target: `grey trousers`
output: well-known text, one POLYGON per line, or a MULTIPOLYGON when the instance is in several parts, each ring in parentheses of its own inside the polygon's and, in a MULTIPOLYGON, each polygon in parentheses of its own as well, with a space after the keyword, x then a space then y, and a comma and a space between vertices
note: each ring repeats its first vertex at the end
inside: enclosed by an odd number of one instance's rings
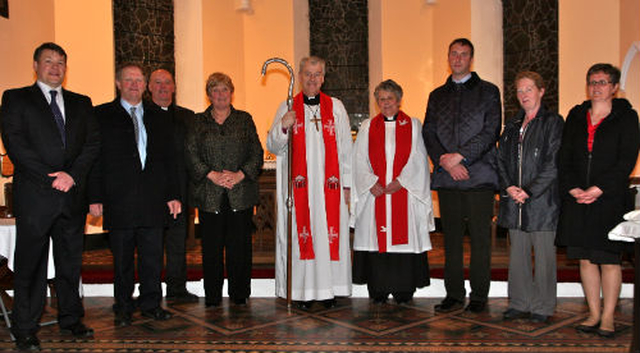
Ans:
POLYGON ((555 237, 555 231, 527 232, 515 229, 509 229, 510 243, 510 253, 508 283, 509 307, 520 311, 549 316, 554 314, 556 303, 556 286, 557 282, 556 271, 556 249, 554 245, 555 237), (532 264, 531 251, 533 247, 535 258, 535 267, 532 272, 532 264))

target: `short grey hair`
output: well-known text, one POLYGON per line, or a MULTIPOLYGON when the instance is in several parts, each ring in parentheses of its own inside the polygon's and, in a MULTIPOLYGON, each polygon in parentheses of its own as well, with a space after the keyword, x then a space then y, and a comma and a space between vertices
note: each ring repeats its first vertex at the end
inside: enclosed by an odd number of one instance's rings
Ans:
POLYGON ((319 64, 321 67, 323 76, 326 72, 325 68, 326 64, 325 60, 317 56, 310 56, 308 57, 303 57, 300 62, 299 69, 299 74, 301 74, 306 64, 315 65, 319 64))
POLYGON ((403 95, 403 91, 400 85, 394 81, 390 79, 383 81, 377 85, 374 92, 374 96, 377 102, 379 95, 379 91, 385 91, 390 92, 395 95, 397 100, 401 102, 403 95))

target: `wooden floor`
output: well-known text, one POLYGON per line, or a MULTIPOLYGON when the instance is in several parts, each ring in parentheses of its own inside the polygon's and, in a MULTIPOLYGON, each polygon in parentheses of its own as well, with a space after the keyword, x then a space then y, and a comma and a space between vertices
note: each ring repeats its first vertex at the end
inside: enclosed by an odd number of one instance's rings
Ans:
MULTIPOLYGON (((501 316, 507 305, 507 299, 491 298, 486 312, 478 314, 462 311, 442 315, 434 313, 433 306, 440 300, 421 298, 407 304, 374 304, 363 298, 340 298, 336 307, 328 309, 317 303, 309 310, 287 307, 283 300, 271 298, 252 298, 246 306, 230 305, 225 297, 220 308, 206 308, 203 302, 184 304, 165 303, 175 317, 167 321, 159 322, 143 318, 136 312, 132 327, 114 328, 111 308, 112 298, 93 297, 85 299, 86 316, 85 323, 95 329, 95 338, 77 340, 59 333, 56 325, 42 327, 39 334, 43 352, 628 352, 632 332, 632 299, 621 299, 616 316, 617 338, 609 339, 576 332, 574 327, 585 318, 587 309, 581 298, 561 298, 554 316, 545 324, 535 324, 526 320, 504 321, 501 316)), ((6 329, 0 329, 0 351, 11 351, 13 347, 6 329)), ((43 320, 55 318, 55 309, 49 308, 43 320)))

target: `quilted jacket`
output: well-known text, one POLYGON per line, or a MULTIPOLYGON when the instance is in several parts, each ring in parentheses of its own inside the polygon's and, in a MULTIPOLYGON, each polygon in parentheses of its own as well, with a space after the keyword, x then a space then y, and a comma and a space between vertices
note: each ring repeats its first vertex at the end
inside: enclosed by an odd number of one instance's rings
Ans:
POLYGON ((501 125, 501 104, 499 91, 496 86, 486 81, 481 80, 476 73, 472 72, 472 77, 463 84, 454 83, 450 76, 444 85, 431 92, 425 117, 423 129, 423 135, 426 147, 434 167, 431 182, 432 189, 457 189, 461 190, 482 189, 498 190, 498 177, 495 163, 496 151, 496 143, 498 139, 501 125), (442 154, 457 152, 464 157, 463 163, 467 168, 470 178, 462 181, 454 181, 446 170, 439 166, 439 159, 442 154))

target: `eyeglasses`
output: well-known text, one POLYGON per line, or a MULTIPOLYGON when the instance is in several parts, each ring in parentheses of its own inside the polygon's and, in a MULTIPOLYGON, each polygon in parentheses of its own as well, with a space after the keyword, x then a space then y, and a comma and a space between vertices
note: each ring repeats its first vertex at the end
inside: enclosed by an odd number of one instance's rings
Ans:
POLYGON ((604 86, 613 82, 609 81, 601 80, 599 81, 589 81, 588 84, 590 86, 604 86))

